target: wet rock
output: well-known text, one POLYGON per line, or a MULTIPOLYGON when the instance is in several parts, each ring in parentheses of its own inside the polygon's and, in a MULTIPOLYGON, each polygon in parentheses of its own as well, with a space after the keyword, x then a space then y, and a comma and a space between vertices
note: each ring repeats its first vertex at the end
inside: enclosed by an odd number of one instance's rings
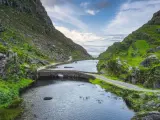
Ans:
POLYGON ((35 117, 33 118, 37 118, 37 115, 36 114, 32 115, 35 117))
POLYGON ((44 97, 43 101, 44 100, 52 100, 54 98, 50 97, 44 97))
POLYGON ((103 100, 95 100, 100 104, 102 104, 103 100))
POLYGON ((64 67, 65 68, 74 68, 72 67, 66 67, 68 66, 64 67))

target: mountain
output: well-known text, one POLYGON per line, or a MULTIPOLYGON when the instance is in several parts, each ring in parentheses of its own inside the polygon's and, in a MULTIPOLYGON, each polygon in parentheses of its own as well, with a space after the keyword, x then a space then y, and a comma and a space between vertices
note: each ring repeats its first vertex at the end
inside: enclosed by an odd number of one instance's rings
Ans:
POLYGON ((144 86, 144 87, 153 88, 160 88, 160 11, 159 11, 154 14, 152 19, 147 23, 140 28, 129 35, 121 42, 117 42, 115 43, 111 46, 103 53, 99 56, 100 61, 99 61, 98 65, 98 69, 100 72, 110 76, 115 77, 126 82, 129 82, 135 84, 140 84, 144 86))
POLYGON ((18 53, 21 52, 27 53, 28 55, 32 54, 32 56, 39 57, 37 53, 49 60, 54 60, 61 61, 68 60, 71 55, 74 59, 87 59, 91 57, 86 51, 86 50, 79 45, 74 43, 72 40, 66 37, 53 26, 51 21, 46 12, 40 1, 41 0, 0 0, 0 25, 4 27, 5 27, 5 31, 0 35, 1 40, 0 43, 2 44, 5 42, 10 49, 14 49, 13 51, 18 53), (27 49, 31 49, 28 52, 27 49), (17 49, 21 51, 14 50, 17 49))
POLYGON ((66 37, 60 32, 56 30, 46 12, 40 1, 41 0, 0 0, 0 119, 10 120, 16 117, 20 112, 21 114, 21 109, 15 108, 21 100, 19 97, 19 91, 29 86, 33 81, 36 77, 36 69, 41 66, 54 62, 67 61, 72 59, 75 60, 86 59, 90 59, 91 57, 84 48, 77 44, 76 44, 70 39, 66 37), (3 108, 11 108, 9 110, 3 108))

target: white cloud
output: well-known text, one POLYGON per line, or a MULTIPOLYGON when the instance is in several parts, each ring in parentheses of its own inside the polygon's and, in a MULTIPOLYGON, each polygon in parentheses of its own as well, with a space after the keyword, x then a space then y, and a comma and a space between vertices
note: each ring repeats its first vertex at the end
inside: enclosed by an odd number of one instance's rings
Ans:
POLYGON ((48 5, 43 1, 45 0, 42 0, 42 4, 43 3, 48 14, 52 20, 52 21, 56 23, 56 21, 63 23, 66 23, 71 25, 79 29, 83 30, 87 30, 88 28, 88 27, 80 18, 81 16, 85 14, 85 12, 80 10, 79 8, 74 5, 70 3, 67 3, 63 5, 55 4, 54 6, 48 5))
POLYGON ((98 11, 88 9, 87 11, 86 9, 86 13, 90 14, 91 15, 95 15, 100 11, 96 10, 98 11))
POLYGON ((88 2, 83 2, 79 5, 82 7, 85 8, 89 7, 87 6, 90 5, 90 3, 88 2))
POLYGON ((115 18, 106 26, 105 31, 108 34, 128 34, 142 26, 145 23, 150 20, 153 14, 154 13, 160 9, 160 0, 154 0, 132 1, 130 0, 121 6, 120 9, 117 14, 115 18))
POLYGON ((107 48, 107 47, 111 46, 114 42, 119 42, 123 40, 123 38, 127 35, 114 35, 102 36, 104 37, 100 36, 96 35, 97 34, 89 33, 82 32, 75 30, 71 30, 65 27, 59 26, 56 25, 55 28, 62 32, 66 37, 70 38, 75 42, 83 46, 88 52, 89 53, 94 56, 97 57, 100 53, 104 52, 107 48))
POLYGON ((73 41, 82 45, 86 42, 89 41, 103 40, 105 38, 96 35, 92 33, 88 33, 82 32, 75 30, 71 30, 65 27, 59 26, 55 26, 55 28, 62 32, 65 36, 72 39, 73 41))

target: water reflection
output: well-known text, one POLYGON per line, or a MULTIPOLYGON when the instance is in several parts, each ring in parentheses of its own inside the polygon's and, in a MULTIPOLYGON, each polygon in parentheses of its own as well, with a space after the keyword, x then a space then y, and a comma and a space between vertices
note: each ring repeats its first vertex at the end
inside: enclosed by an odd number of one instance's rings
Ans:
POLYGON ((50 79, 49 84, 44 83, 44 81, 39 82, 36 87, 37 88, 33 88, 28 91, 22 96, 24 99, 23 105, 25 106, 25 111, 20 120, 46 120, 44 119, 51 120, 129 120, 133 117, 134 113, 133 111, 129 110, 122 98, 115 95, 111 93, 106 91, 99 86, 97 85, 93 85, 89 83, 85 82, 72 81, 68 80, 62 81, 64 80, 51 80, 50 79), (45 96, 46 97, 50 97, 54 98, 48 101, 44 101, 45 96), (44 86, 41 85, 44 84, 44 86))
POLYGON ((78 61, 68 64, 60 65, 55 68, 56 67, 50 69, 59 70, 74 70, 88 72, 95 72, 96 73, 97 72, 97 68, 98 60, 86 60, 82 61, 78 61))

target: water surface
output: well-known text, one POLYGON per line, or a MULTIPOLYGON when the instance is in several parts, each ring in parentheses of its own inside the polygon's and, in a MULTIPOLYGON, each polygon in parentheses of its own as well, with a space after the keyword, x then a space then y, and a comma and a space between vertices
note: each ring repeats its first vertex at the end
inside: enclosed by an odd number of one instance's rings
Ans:
MULTIPOLYGON (((84 80, 80 79, 79 79, 75 81, 69 79, 67 80, 60 79, 58 80, 47 80, 39 81, 37 82, 35 87, 29 90, 24 94, 22 96, 24 99, 23 105, 25 110, 24 113, 19 120, 129 120, 134 116, 134 112, 128 108, 126 104, 122 98, 115 95, 102 89, 100 86, 85 82, 81 82, 84 80), (44 97, 53 97, 53 99, 48 101, 43 101, 44 97)), ((97 72, 97 68, 96 68, 98 61, 96 60, 87 60, 83 61, 80 61, 69 64, 57 66, 59 67, 55 69, 62 70, 75 70, 87 72, 97 72), (70 67, 68 68, 63 68, 65 67, 70 67)))
POLYGON ((33 88, 28 91, 22 96, 24 100, 23 104, 25 108, 25 111, 20 120, 129 120, 134 116, 134 112, 127 107, 126 104, 121 97, 117 97, 117 96, 109 92, 107 92, 103 89, 100 86, 91 84, 86 82, 80 82, 67 80, 63 81, 59 80, 55 81, 56 80, 51 80, 49 81, 39 81, 36 88, 33 88), (44 101, 43 98, 45 97, 53 97, 53 99, 49 101, 44 101))
POLYGON ((85 60, 83 61, 79 61, 68 64, 61 65, 57 66, 58 67, 53 69, 55 70, 74 70, 86 72, 91 72, 96 73, 97 72, 97 68, 98 60, 85 60))

